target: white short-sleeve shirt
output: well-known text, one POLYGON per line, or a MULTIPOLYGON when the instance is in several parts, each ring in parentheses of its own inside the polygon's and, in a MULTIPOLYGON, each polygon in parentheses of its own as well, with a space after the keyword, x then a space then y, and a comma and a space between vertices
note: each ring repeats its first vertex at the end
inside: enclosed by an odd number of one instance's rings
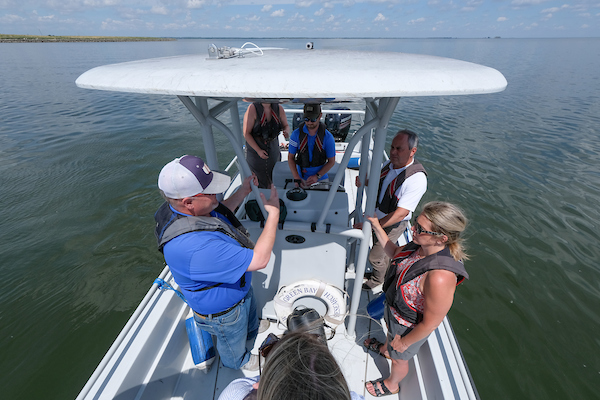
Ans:
MULTIPOLYGON (((398 200, 397 207, 400 207, 409 210, 409 214, 403 220, 410 220, 412 217, 412 213, 417 207, 423 195, 427 189, 427 177, 422 171, 407 178, 394 194, 398 200)), ((409 166, 415 162, 413 161, 412 163, 404 167, 396 169, 391 168, 384 180, 381 191, 379 194, 379 203, 383 200, 385 190, 396 177, 409 166)), ((388 215, 376 208, 377 217, 380 219, 388 215)))

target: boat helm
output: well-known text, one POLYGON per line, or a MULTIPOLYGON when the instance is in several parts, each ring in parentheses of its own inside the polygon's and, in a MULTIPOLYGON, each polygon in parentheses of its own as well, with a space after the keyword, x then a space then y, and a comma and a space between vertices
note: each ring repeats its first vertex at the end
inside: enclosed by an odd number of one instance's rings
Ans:
POLYGON ((286 192, 286 196, 289 200, 294 201, 301 201, 307 198, 307 191, 300 187, 296 187, 291 189, 286 192))

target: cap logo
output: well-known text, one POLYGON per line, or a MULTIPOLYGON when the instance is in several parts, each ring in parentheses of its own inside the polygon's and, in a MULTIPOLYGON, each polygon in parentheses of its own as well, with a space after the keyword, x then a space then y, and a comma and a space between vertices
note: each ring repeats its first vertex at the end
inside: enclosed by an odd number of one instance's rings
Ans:
POLYGON ((204 164, 203 167, 204 172, 208 175, 212 172, 211 171, 207 164, 204 164))

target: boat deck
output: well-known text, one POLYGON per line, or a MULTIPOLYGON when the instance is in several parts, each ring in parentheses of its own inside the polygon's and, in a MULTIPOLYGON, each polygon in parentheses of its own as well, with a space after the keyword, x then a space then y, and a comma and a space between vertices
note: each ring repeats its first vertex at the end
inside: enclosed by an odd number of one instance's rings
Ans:
MULTIPOLYGON (((363 291, 359 311, 360 316, 357 322, 357 333, 356 337, 347 335, 345 324, 338 326, 332 339, 328 341, 328 345, 342 369, 351 390, 368 398, 372 397, 366 391, 364 387, 366 381, 380 378, 389 374, 389 361, 366 351, 362 344, 366 337, 375 337, 382 341, 385 339, 385 333, 382 327, 383 321, 375 321, 367 317, 366 309, 369 299, 374 295, 370 292, 363 291)), ((208 374, 194 367, 190 354, 187 355, 184 366, 184 371, 181 375, 173 397, 184 399, 218 399, 222 391, 232 380, 242 377, 253 377, 258 375, 258 371, 251 372, 226 368, 221 365, 217 356, 208 374), (214 388, 214 396, 210 397, 212 388, 214 388)), ((399 399, 420 399, 427 398, 420 393, 410 393, 405 391, 419 386, 408 381, 417 378, 413 361, 411 365, 409 376, 405 379, 406 387, 399 399)), ((281 336, 286 328, 273 321, 265 332, 260 333, 255 343, 253 353, 258 354, 258 348, 270 332, 281 336)), ((326 328, 326 333, 329 334, 330 330, 326 328)))

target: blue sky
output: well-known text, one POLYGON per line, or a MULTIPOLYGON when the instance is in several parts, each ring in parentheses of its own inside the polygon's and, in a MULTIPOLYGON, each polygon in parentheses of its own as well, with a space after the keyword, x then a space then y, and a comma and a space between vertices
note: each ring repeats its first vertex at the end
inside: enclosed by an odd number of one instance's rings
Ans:
POLYGON ((510 38, 583 37, 600 37, 600 0, 577 0, 569 2, 546 0, 432 0, 423 2, 410 0, 352 0, 330 1, 291 0, 260 1, 244 0, 216 1, 206 0, 0 0, 0 33, 12 34, 140 36, 201 37, 404 37, 412 38, 437 37, 475 38, 500 36, 510 38))

